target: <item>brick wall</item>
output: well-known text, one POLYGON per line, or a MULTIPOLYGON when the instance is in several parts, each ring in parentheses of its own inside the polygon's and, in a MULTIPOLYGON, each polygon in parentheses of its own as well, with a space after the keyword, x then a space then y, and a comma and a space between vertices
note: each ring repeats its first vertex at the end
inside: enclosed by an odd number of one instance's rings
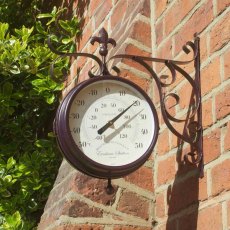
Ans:
MULTIPOLYGON (((121 69, 121 76, 130 79, 140 85, 152 98, 157 108, 161 127, 157 144, 151 157, 139 170, 121 179, 113 180, 116 192, 110 196, 105 193, 106 181, 96 179, 86 176, 75 170, 65 161, 61 165, 57 179, 51 192, 39 225, 40 230, 47 229, 70 230, 75 229, 90 230, 148 230, 152 229, 161 230, 225 230, 230 229, 230 69, 230 0, 102 0, 84 1, 74 2, 73 9, 78 13, 80 8, 83 16, 83 34, 78 47, 80 52, 98 53, 97 44, 93 46, 89 44, 90 35, 97 35, 100 28, 105 27, 111 37, 117 41, 117 47, 113 49, 110 54, 122 53, 169 58, 184 60, 189 58, 180 50, 185 42, 193 39, 193 34, 197 31, 200 37, 201 53, 201 80, 203 111, 204 141, 204 156, 205 166, 203 179, 198 179, 198 171, 196 167, 185 163, 182 158, 190 149, 189 145, 180 141, 168 130, 161 117, 158 93, 156 87, 142 67, 130 61, 124 60, 114 63, 121 69)), ((170 106, 176 103, 168 101, 170 112, 178 117, 182 118, 189 105, 191 89, 185 80, 179 76, 176 83, 168 89, 180 94, 181 99, 178 105, 170 106)), ((74 86, 87 78, 87 73, 95 64, 86 59, 73 60, 71 71, 63 96, 74 86)), ((152 64, 159 75, 167 75, 167 70, 160 64, 152 64)), ((184 68, 193 76, 194 70, 191 64, 184 68)), ((183 130, 183 124, 176 129, 183 130)))

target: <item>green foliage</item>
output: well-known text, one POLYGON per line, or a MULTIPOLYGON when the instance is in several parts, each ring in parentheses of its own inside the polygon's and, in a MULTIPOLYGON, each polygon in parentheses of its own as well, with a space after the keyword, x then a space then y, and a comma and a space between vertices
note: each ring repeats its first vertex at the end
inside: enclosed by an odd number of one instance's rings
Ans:
MULTIPOLYGON (((0 229, 24 229, 22 230, 32 229, 38 222, 45 203, 55 178, 60 162, 60 156, 56 154, 57 150, 56 144, 51 131, 54 115, 59 102, 60 92, 63 88, 62 84, 56 82, 51 79, 49 75, 50 64, 57 56, 50 51, 45 41, 47 38, 48 34, 52 32, 53 24, 62 11, 55 8, 50 14, 42 14, 38 17, 48 19, 47 23, 34 22, 34 26, 28 28, 24 26, 13 30, 10 28, 8 23, 0 22, 0 101, 1 105, 0 110, 0 153, 0 229)), ((52 36, 52 40, 61 44, 61 49, 66 51, 74 48, 74 36, 79 33, 79 21, 75 18, 69 21, 61 20, 59 26, 65 34, 59 38, 56 34, 52 36)), ((62 72, 63 68, 68 68, 69 63, 68 59, 60 59, 55 65, 55 78, 62 77, 62 72)))

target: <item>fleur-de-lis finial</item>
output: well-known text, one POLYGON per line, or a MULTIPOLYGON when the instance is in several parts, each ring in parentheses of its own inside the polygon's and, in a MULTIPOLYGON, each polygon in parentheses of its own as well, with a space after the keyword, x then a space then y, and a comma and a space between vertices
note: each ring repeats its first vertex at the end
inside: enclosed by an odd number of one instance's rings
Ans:
POLYGON ((90 41, 93 46, 95 42, 97 42, 101 45, 100 46, 99 52, 102 57, 105 57, 108 53, 107 45, 110 43, 111 44, 115 47, 116 45, 116 43, 114 39, 110 38, 108 38, 108 34, 106 30, 103 27, 99 32, 99 37, 95 36, 92 37, 90 41))

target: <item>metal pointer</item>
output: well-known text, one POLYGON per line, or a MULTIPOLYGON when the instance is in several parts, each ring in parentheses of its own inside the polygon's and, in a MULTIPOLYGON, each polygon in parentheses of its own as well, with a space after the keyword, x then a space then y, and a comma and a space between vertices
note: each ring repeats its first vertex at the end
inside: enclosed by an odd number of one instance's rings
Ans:
POLYGON ((122 115, 132 107, 137 101, 136 101, 124 110, 111 120, 109 121, 102 127, 97 131, 100 135, 104 132, 110 127, 114 124, 115 121, 119 119, 122 115))

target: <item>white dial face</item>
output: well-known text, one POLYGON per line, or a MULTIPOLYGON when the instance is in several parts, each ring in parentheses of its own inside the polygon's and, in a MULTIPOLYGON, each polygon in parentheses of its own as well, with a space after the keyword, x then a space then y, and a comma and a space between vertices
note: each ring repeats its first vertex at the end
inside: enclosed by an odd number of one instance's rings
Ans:
POLYGON ((155 118, 150 106, 141 93, 131 86, 121 81, 112 80, 97 81, 83 88, 75 97, 71 105, 69 115, 69 127, 74 141, 81 151, 89 158, 98 163, 109 166, 122 166, 133 162, 140 158, 147 150, 151 144, 156 129, 155 122, 155 118))

